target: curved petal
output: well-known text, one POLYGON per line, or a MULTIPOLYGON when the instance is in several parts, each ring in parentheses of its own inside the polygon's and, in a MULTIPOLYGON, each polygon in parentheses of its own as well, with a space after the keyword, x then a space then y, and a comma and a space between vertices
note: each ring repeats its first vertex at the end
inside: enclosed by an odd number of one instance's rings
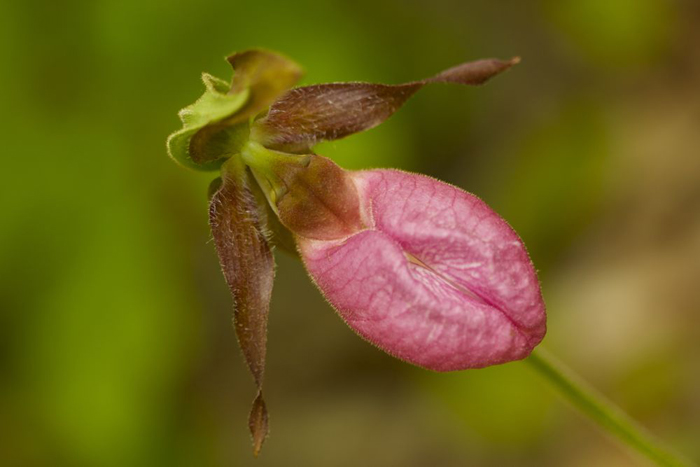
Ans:
POLYGON ((519 57, 510 60, 486 59, 462 64, 444 71, 430 78, 397 85, 391 85, 357 82, 319 84, 292 89, 273 103, 267 115, 256 122, 250 132, 256 140, 265 146, 290 152, 306 153, 316 144, 325 140, 333 140, 376 127, 390 117, 414 94, 426 85, 433 83, 446 83, 470 85, 480 85, 519 62, 519 57))
POLYGON ((353 177, 372 227, 348 238, 331 241, 317 241, 300 238, 298 244, 307 269, 325 296, 352 328, 369 341, 391 354, 422 367, 442 371, 481 367, 525 358, 542 339, 546 328, 545 309, 535 271, 522 242, 509 225, 480 199, 453 186, 424 176, 391 170, 356 172, 353 177))
POLYGON ((210 203, 210 225, 223 273, 231 292, 234 304, 234 326, 240 347, 257 387, 257 392, 249 418, 249 424, 254 444, 254 455, 258 454, 268 431, 268 414, 262 394, 266 353, 268 315, 274 276, 274 260, 271 248, 267 240, 265 212, 251 188, 252 181, 241 161, 232 157, 222 168, 222 180, 210 203))

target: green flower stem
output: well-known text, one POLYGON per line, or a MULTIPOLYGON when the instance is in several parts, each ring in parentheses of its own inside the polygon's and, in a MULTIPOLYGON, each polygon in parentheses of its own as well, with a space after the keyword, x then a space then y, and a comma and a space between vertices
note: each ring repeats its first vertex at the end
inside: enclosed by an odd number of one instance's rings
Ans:
POLYGON ((609 433, 660 466, 687 467, 696 465, 674 453, 620 409, 599 392, 563 365, 547 352, 539 348, 534 351, 526 361, 557 389, 569 401, 609 433))

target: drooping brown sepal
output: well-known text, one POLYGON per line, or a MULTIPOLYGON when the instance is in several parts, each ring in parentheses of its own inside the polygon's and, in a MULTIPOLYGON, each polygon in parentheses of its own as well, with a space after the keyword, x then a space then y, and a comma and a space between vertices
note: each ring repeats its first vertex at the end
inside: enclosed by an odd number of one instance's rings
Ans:
POLYGON ((271 249, 266 238, 265 213, 251 189, 251 178, 239 158, 231 158, 222 168, 222 182, 210 201, 210 224, 221 266, 234 301, 234 328, 244 357, 257 386, 257 393, 251 412, 249 421, 255 454, 259 452, 268 430, 267 410, 262 395, 266 349, 268 314, 274 276, 274 261, 271 249))
POLYGON ((518 57, 510 60, 486 59, 462 64, 444 71, 430 78, 398 85, 390 85, 358 82, 321 84, 292 89, 274 102, 266 116, 258 120, 251 129, 251 136, 264 146, 288 152, 305 153, 310 152, 310 148, 320 141, 337 139, 375 127, 387 119, 403 105, 410 97, 427 84, 440 82, 470 85, 479 85, 519 62, 518 57))

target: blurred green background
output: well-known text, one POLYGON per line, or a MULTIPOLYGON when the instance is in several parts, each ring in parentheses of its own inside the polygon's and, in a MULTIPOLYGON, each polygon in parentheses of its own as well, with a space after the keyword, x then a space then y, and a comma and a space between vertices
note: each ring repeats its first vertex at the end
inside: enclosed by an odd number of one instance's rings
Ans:
POLYGON ((549 333, 544 344, 676 449, 700 460, 700 6, 696 0, 544 0, 535 2, 434 0, 161 1, 13 0, 0 2, 0 80, 3 178, 0 189, 0 466, 19 466, 625 466, 644 465, 567 406, 523 363, 450 374, 430 373, 392 359, 356 337, 321 298, 298 263, 280 253, 270 321, 266 390, 272 431, 259 460, 253 460, 245 419, 255 392, 231 331, 231 301, 218 267, 207 224, 206 187, 215 174, 189 173, 167 159, 164 139, 180 125, 175 113, 200 95, 202 70, 229 79, 225 54, 259 45, 278 50, 299 61, 307 71, 304 83, 351 80, 398 82, 420 78, 465 60, 520 55, 524 62, 480 89, 437 85, 423 90, 381 128, 317 148, 348 168, 396 167, 435 175, 479 195, 501 213, 523 237, 540 272, 549 312, 549 333))

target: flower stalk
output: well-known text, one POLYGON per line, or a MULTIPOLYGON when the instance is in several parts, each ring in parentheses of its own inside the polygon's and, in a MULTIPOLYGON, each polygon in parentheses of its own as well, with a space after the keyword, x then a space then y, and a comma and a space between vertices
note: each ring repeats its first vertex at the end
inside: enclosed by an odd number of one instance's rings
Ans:
POLYGON ((667 467, 690 467, 696 465, 672 451, 634 420, 620 408, 540 346, 525 361, 550 384, 558 393, 609 434, 628 446, 637 453, 660 466, 667 467))

